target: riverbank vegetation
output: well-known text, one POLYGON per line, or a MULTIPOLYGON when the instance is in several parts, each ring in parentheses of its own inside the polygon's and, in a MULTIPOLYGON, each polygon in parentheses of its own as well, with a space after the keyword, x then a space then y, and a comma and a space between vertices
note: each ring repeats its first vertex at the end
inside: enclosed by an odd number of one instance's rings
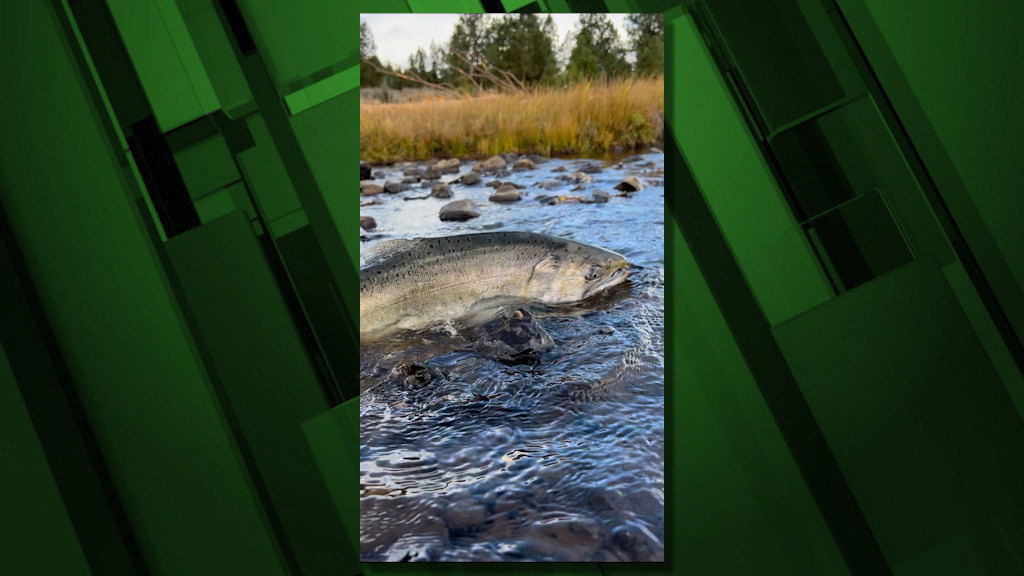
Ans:
POLYGON ((621 79, 603 83, 582 82, 563 88, 536 89, 527 95, 495 94, 461 98, 443 98, 396 104, 364 103, 360 109, 360 137, 361 159, 374 163, 449 157, 478 157, 510 152, 539 154, 544 156, 577 155, 595 157, 661 145, 663 134, 663 78, 621 79))
POLYGON ((360 137, 361 159, 373 163, 448 157, 478 157, 511 152, 524 154, 601 156, 661 145, 664 107, 663 88, 663 25, 660 14, 631 14, 626 20, 624 41, 606 14, 580 14, 575 27, 561 43, 552 18, 529 14, 490 15, 467 14, 460 16, 448 41, 415 50, 404 68, 381 63, 376 57, 374 36, 365 22, 361 27, 361 80, 360 137))

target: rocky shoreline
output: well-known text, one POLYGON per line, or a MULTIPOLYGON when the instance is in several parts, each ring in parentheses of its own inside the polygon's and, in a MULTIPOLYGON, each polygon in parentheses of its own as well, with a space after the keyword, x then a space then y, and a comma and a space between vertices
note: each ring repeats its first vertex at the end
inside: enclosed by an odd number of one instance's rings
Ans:
MULTIPOLYGON (((664 183, 664 165, 642 154, 611 161, 589 160, 567 160, 550 169, 546 167, 553 160, 537 155, 503 154, 479 160, 449 158, 418 162, 402 162, 387 166, 374 166, 360 162, 360 207, 381 205, 393 196, 408 201, 431 198, 451 200, 439 208, 437 216, 441 222, 464 222, 480 216, 481 195, 486 188, 493 189, 486 195, 486 203, 508 204, 529 201, 550 205, 570 203, 589 204, 606 204, 613 198, 629 198, 648 187, 662 187, 664 183), (607 171, 623 173, 612 186, 605 178, 600 183, 594 179, 607 171), (537 174, 545 172, 546 178, 540 179, 537 174)), ((377 229, 377 221, 371 216, 360 215, 360 227, 365 231, 377 229)), ((651 149, 648 154, 662 154, 659 149, 651 149)))

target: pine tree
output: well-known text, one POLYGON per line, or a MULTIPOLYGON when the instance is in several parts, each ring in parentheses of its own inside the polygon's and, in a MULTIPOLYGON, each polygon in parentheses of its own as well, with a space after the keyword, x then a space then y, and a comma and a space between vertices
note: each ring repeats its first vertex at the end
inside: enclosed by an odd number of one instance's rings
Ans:
POLYGON ((629 66, 625 58, 625 52, 616 30, 610 19, 605 14, 580 14, 574 45, 567 67, 567 74, 572 81, 604 77, 615 77, 623 75, 629 71, 629 66))
POLYGON ((540 18, 535 14, 511 14, 495 21, 487 30, 487 41, 484 55, 488 64, 510 73, 527 84, 535 84, 553 81, 557 74, 557 63, 554 46, 554 39, 548 30, 553 28, 553 20, 549 28, 541 23, 540 18))
POLYGON ((465 70, 466 65, 458 55, 464 55, 472 61, 479 61, 483 59, 486 46, 487 22, 484 14, 463 14, 458 19, 448 44, 448 51, 447 60, 449 64, 465 70))
POLYGON ((630 49, 636 56, 635 71, 641 75, 654 75, 663 73, 664 65, 664 28, 662 14, 630 14, 627 18, 627 26, 631 42, 630 49))
POLYGON ((382 80, 382 76, 378 69, 380 63, 376 55, 376 45, 371 31, 365 21, 360 21, 360 86, 365 87, 378 86, 382 80))

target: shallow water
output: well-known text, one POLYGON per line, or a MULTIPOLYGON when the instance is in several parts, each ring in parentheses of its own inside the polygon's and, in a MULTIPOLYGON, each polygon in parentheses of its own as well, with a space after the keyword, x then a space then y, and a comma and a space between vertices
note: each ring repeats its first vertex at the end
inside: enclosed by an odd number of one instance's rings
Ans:
MULTIPOLYGON (((544 191, 533 184, 558 177, 551 170, 564 164, 570 174, 587 161, 550 160, 532 171, 486 178, 476 186, 453 185, 453 199, 402 199, 429 194, 430 187, 377 196, 384 204, 361 207, 361 214, 374 217, 379 225, 363 241, 363 250, 385 239, 443 235, 496 229, 537 231, 619 251, 635 265, 628 287, 582 310, 530 310, 557 343, 536 365, 510 366, 476 355, 462 335, 432 329, 361 349, 361 557, 366 561, 658 561, 664 558, 664 419, 664 221, 663 154, 651 152, 624 164, 610 164, 579 192, 570 184, 544 191), (593 190, 609 191, 626 175, 647 173, 639 177, 649 186, 628 197, 614 197, 606 204, 564 203, 548 207, 535 199, 540 195, 590 196, 593 190), (443 204, 461 198, 473 198, 482 216, 467 222, 441 222, 436 215, 443 204), (522 202, 495 205, 486 199, 494 190, 482 184, 493 179, 515 182, 525 193, 522 202), (432 371, 428 382, 389 377, 393 366, 416 361, 432 371)), ((381 168, 391 179, 400 180, 402 167, 381 168)))

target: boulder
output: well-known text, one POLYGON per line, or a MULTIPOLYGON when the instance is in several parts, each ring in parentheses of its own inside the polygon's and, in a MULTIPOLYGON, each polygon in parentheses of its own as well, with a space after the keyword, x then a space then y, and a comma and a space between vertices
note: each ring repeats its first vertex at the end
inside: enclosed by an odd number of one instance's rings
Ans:
POLYGON ((410 189, 411 187, 408 183, 400 182, 390 181, 385 183, 384 187, 384 191, 390 194, 393 194, 405 191, 410 189))
POLYGON ((479 172, 489 172, 506 169, 507 163, 505 159, 500 156, 493 156, 472 166, 472 170, 479 172))
POLYGON ((451 158, 438 161, 431 168, 441 173, 457 173, 461 161, 457 158, 451 158))
POLYGON ((417 167, 410 167, 403 170, 403 176, 420 176, 421 170, 417 167))
POLYGON ((522 195, 517 189, 509 189, 511 190, 499 191, 492 194, 489 198, 490 201, 498 203, 507 203, 519 201, 522 199, 522 195))
POLYGON ((429 168, 423 172, 422 177, 425 180, 437 180, 441 178, 442 172, 437 170, 434 168, 429 168))
POLYGON ((360 195, 370 196, 380 194, 384 192, 384 188, 381 186, 370 181, 365 181, 360 183, 360 195))
POLYGON ((370 167, 367 163, 360 161, 360 180, 368 180, 372 178, 372 172, 370 167))
POLYGON ((530 158, 523 157, 515 161, 512 168, 513 171, 525 171, 534 170, 538 167, 530 158))
POLYGON ((360 227, 364 230, 371 230, 376 228, 377 224, 374 218, 370 216, 360 216, 360 227))
POLYGON ((469 186, 475 185, 481 182, 482 178, 479 173, 471 171, 463 175, 456 180, 456 182, 469 186))
POLYGON ((451 202, 445 205, 440 209, 439 216, 440 220, 445 221, 465 221, 477 217, 481 214, 475 210, 475 205, 470 199, 464 199, 451 202))
POLYGON ((522 194, 515 186, 505 183, 500 186, 489 198, 490 201, 500 203, 516 202, 522 199, 522 194))
POLYGON ((450 188, 447 184, 442 183, 438 183, 433 186, 431 192, 431 196, 439 198, 449 198, 452 196, 452 192, 450 188))
POLYGON ((602 190, 597 190, 592 193, 592 199, 593 203, 607 203, 610 199, 611 195, 607 192, 602 190))
POLYGON ((629 176, 616 185, 614 189, 625 192, 634 192, 642 189, 644 186, 636 176, 629 176))

